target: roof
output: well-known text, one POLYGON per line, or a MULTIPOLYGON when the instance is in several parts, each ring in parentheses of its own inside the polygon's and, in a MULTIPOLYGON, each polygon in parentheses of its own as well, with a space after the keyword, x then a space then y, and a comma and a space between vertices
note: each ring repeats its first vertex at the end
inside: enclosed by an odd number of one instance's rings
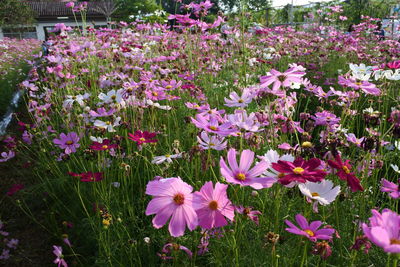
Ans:
MULTIPOLYGON (((71 8, 66 8, 66 2, 47 2, 31 1, 27 1, 26 4, 31 7, 35 14, 35 19, 49 19, 59 17, 73 17, 73 13, 71 8)), ((97 8, 101 8, 104 2, 88 2, 87 11, 87 18, 100 17, 104 18, 105 16, 100 12, 95 9, 97 8)), ((80 17, 80 13, 76 11, 75 15, 80 17)))

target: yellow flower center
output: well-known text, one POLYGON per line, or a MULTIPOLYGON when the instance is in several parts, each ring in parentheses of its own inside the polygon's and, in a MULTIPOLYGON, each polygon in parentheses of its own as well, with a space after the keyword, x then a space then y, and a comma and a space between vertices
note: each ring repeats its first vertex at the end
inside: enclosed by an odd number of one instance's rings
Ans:
POLYGON ((170 158, 172 156, 170 154, 166 154, 165 156, 166 158, 170 158))
POLYGON ((115 100, 116 99, 116 95, 112 95, 114 96, 111 96, 111 99, 115 100))
POLYGON ((166 88, 167 89, 171 89, 173 87, 171 85, 167 85, 166 88))
POLYGON ((208 204, 210 205, 208 205, 211 210, 217 210, 218 208, 218 202, 214 200, 213 200, 208 204))
POLYGON ((305 232, 310 236, 312 237, 315 236, 314 232, 310 230, 304 230, 304 232, 305 232))
POLYGON ((300 167, 297 167, 292 170, 293 172, 294 173, 299 175, 303 174, 305 170, 304 169, 300 167))
POLYGON ((239 99, 238 102, 239 103, 243 103, 245 101, 243 99, 239 99))
POLYGON ((302 143, 302 147, 305 148, 311 148, 312 147, 312 143, 308 141, 306 141, 302 143))
POLYGON ((213 143, 209 143, 209 146, 215 146, 215 144, 213 143))
POLYGON ((210 126, 209 128, 214 131, 217 131, 218 129, 218 127, 214 126, 210 126))
POLYGON ((104 149, 108 149, 108 145, 103 145, 102 148, 104 149))
POLYGON ((184 199, 185 199, 183 194, 179 193, 175 195, 173 199, 174 201, 177 205, 181 205, 184 204, 184 199))
POLYGON ((316 192, 315 192, 311 193, 312 198, 313 197, 316 197, 321 196, 316 192))
POLYGON ((356 82, 356 85, 360 86, 361 84, 362 86, 362 82, 356 82))
POLYGON ((278 176, 278 178, 283 178, 285 175, 285 173, 280 173, 276 176, 278 176))
POLYGON ((342 168, 346 174, 349 174, 350 172, 349 168, 347 166, 343 166, 342 168))
POLYGON ((244 181, 246 179, 246 175, 242 173, 238 173, 236 176, 236 180, 237 179, 241 181, 244 181))
POLYGON ((157 92, 153 92, 152 95, 154 96, 158 96, 158 93, 157 92))
POLYGON ((68 145, 74 144, 73 143, 73 141, 69 140, 65 143, 68 145))
POLYGON ((143 142, 143 141, 147 140, 145 138, 141 137, 139 140, 143 142))

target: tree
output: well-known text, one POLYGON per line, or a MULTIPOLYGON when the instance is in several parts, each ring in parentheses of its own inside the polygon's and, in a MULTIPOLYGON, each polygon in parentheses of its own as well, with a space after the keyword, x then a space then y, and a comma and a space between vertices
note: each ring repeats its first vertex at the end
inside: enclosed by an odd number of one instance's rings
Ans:
POLYGON ((22 25, 27 26, 33 25, 35 21, 34 17, 34 13, 30 7, 23 2, 19 0, 0 0, 0 27, 17 27, 22 25))
POLYGON ((115 0, 115 5, 118 7, 114 14, 114 16, 121 20, 126 21, 132 21, 138 18, 142 15, 148 14, 152 13, 157 10, 161 8, 160 7, 156 2, 155 0, 115 0))
POLYGON ((99 1, 99 4, 94 10, 102 14, 106 17, 107 22, 108 24, 111 20, 111 16, 117 11, 118 7, 118 6, 114 1, 110 0, 108 1, 99 1))
POLYGON ((247 5, 250 10, 255 11, 267 10, 271 5, 270 0, 247 0, 247 5))

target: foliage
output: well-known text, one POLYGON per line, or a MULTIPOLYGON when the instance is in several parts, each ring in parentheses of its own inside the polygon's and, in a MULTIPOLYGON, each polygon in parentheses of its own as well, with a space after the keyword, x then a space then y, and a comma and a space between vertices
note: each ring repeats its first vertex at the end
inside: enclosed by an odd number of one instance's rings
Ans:
POLYGON ((113 15, 115 17, 122 21, 126 21, 128 22, 133 21, 138 18, 142 17, 143 15, 150 14, 154 12, 159 9, 159 5, 157 4, 155 0, 116 0, 116 5, 118 8, 113 15))
POLYGON ((22 1, 16 0, 2 0, 0 3, 0 27, 8 26, 9 27, 14 27, 20 25, 31 25, 35 22, 34 18, 34 14, 30 7, 22 1))

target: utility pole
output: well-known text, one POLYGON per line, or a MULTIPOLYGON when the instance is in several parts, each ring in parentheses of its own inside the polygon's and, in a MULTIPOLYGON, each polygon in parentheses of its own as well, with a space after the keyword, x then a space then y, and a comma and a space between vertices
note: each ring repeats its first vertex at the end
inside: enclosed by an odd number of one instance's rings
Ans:
POLYGON ((292 0, 291 3, 290 9, 289 13, 290 11, 289 16, 289 20, 291 26, 293 23, 293 16, 294 18, 293 13, 293 6, 294 0, 292 0))

